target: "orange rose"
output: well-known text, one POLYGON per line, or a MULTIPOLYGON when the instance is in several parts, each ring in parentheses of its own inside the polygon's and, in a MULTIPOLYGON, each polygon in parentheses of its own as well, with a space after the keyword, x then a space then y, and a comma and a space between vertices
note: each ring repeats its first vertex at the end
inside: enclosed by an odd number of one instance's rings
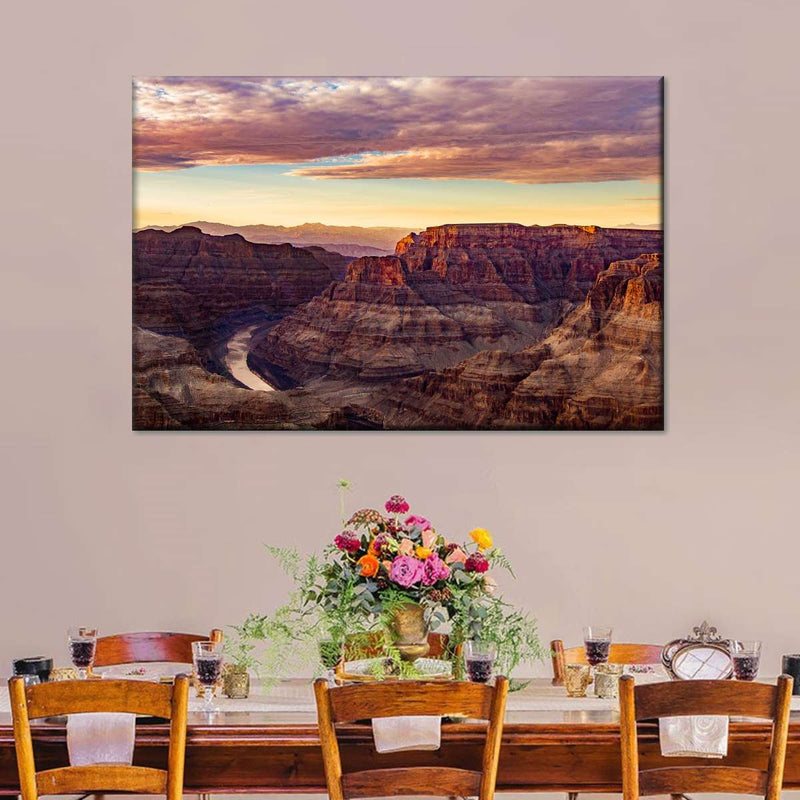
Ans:
POLYGON ((431 556, 433 551, 430 548, 418 545, 415 550, 415 554, 419 559, 424 560, 431 556))
POLYGON ((364 577, 371 577, 376 575, 379 569, 380 563, 378 559, 373 555, 367 554, 358 559, 357 563, 361 568, 360 575, 364 577))

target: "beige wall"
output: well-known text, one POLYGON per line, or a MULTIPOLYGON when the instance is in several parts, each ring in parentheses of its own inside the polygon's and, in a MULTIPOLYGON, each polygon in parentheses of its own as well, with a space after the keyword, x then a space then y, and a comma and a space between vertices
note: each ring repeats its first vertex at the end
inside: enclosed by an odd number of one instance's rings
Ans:
POLYGON ((707 617, 728 634, 766 640, 766 672, 776 672, 779 653, 799 650, 797 501, 800 434, 797 315, 800 282, 797 249, 798 5, 787 1, 473 2, 321 3, 216 2, 104 2, 18 3, 4 12, 2 159, 2 283, 0 429, 3 625, 0 640, 0 675, 12 656, 46 652, 66 661, 63 632, 69 624, 95 622, 104 632, 146 628, 204 630, 271 606, 286 588, 262 552, 262 541, 315 548, 337 531, 336 478, 354 480, 353 506, 371 504, 399 491, 453 536, 477 524, 488 527, 512 557, 522 578, 507 592, 539 615, 543 635, 576 639, 586 620, 611 621, 620 638, 665 641, 707 617), (134 74, 451 74, 591 75, 662 74, 667 76, 668 431, 663 434, 192 433, 135 435, 130 429, 130 78, 134 74))

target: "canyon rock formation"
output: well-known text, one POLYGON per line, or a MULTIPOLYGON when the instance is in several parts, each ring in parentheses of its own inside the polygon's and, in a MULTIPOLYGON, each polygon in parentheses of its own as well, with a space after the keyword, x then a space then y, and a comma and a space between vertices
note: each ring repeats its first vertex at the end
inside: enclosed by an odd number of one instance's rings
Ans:
POLYGON ((275 313, 283 313, 311 299, 344 272, 349 259, 339 254, 308 250, 290 245, 253 244, 237 234, 219 237, 204 234, 197 228, 183 227, 171 232, 144 230, 133 235, 134 320, 143 327, 164 333, 200 333, 225 315, 257 309, 275 313))
POLYGON ((661 231, 608 230, 595 227, 560 226, 544 227, 509 224, 440 226, 406 237, 398 243, 395 256, 357 259, 349 264, 346 277, 284 319, 259 345, 256 356, 273 363, 300 382, 324 376, 372 381, 406 377, 449 366, 487 348, 518 350, 538 341, 584 298, 599 273, 615 260, 630 258, 661 248, 661 231))
POLYGON ((515 353, 498 350, 484 351, 451 368, 394 384, 377 406, 382 413, 385 428, 479 428, 483 427, 553 429, 660 429, 663 425, 662 347, 663 343, 663 272, 660 253, 615 262, 598 275, 583 304, 569 315, 543 342, 515 353))
POLYGON ((436 226, 401 238, 393 255, 350 258, 313 247, 255 244, 235 235, 216 237, 186 226, 171 233, 149 230, 134 235, 134 428, 414 428, 657 429, 663 427, 663 308, 662 231, 557 225, 477 224, 436 226), (225 345, 238 330, 237 342, 248 341, 240 364, 280 391, 245 389, 226 368, 225 345))
POLYGON ((133 428, 138 429, 305 429, 316 429, 346 428, 344 413, 301 389, 285 392, 255 392, 235 386, 226 377, 209 371, 201 354, 185 339, 163 335, 134 326, 133 341, 134 355, 133 378, 133 428))

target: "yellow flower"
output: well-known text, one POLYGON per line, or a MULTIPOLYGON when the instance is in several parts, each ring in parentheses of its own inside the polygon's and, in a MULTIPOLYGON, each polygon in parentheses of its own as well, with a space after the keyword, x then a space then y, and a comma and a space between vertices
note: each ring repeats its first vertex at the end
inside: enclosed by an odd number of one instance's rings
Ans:
POLYGON ((422 560, 427 559, 433 553, 432 549, 418 545, 415 550, 416 557, 422 560))
POLYGON ((493 545, 493 539, 490 533, 486 529, 480 528, 476 528, 471 531, 469 535, 478 546, 480 550, 490 549, 493 545))

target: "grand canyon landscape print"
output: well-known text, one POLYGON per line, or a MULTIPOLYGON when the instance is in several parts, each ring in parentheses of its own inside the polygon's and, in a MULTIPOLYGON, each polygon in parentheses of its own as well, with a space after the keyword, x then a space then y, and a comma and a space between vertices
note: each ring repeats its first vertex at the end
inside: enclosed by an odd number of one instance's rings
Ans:
POLYGON ((662 83, 660 78, 307 78, 162 77, 134 80, 133 425, 135 429, 425 429, 663 430, 662 83))

